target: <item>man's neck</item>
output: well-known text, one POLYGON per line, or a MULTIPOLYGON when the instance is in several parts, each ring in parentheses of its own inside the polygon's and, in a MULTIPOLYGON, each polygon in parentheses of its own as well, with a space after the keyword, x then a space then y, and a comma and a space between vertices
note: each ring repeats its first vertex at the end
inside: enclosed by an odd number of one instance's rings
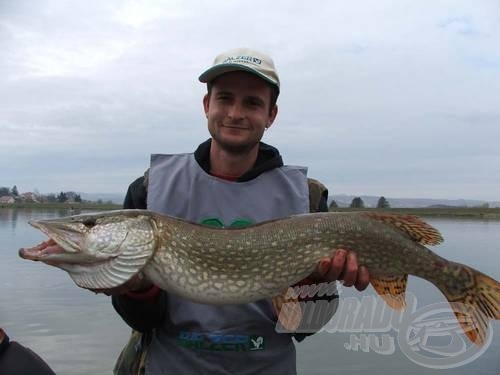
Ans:
POLYGON ((210 152, 210 173, 221 176, 233 177, 236 178, 241 176, 253 167, 257 158, 259 148, 258 144, 247 152, 235 153, 229 152, 221 148, 217 143, 212 141, 210 152))

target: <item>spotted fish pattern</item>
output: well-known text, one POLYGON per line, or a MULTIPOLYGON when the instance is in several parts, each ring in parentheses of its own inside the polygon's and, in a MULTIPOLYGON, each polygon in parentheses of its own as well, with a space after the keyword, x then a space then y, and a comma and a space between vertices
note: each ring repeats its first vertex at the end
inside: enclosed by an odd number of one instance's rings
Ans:
POLYGON ((490 319, 500 319, 500 286, 497 281, 468 266, 449 261, 437 255, 423 245, 440 243, 442 238, 438 231, 415 216, 360 212, 304 214, 258 224, 243 228, 213 228, 142 210, 122 210, 96 214, 89 214, 32 223, 65 249, 64 253, 37 252, 36 248, 20 250, 20 256, 28 259, 39 260, 66 270, 78 286, 90 289, 107 289, 117 287, 139 273, 163 289, 201 303, 218 304, 245 303, 282 294, 289 287, 312 273, 320 259, 331 254, 337 248, 356 251, 359 263, 369 268, 371 284, 390 306, 396 309, 405 308, 404 296, 408 275, 424 278, 439 288, 448 301, 465 303, 471 309, 455 312, 468 337, 478 345, 484 344, 490 319))

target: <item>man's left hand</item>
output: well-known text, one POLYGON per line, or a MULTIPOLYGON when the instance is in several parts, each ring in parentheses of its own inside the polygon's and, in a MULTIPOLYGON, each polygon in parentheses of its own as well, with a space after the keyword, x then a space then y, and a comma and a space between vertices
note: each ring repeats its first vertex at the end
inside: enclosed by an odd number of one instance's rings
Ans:
POLYGON ((353 286, 360 291, 365 290, 369 283, 369 273, 366 267, 358 264, 357 257, 355 252, 342 249, 337 249, 331 257, 326 257, 320 260, 315 271, 311 276, 321 282, 330 282, 338 280, 342 280, 344 286, 350 287, 353 286))

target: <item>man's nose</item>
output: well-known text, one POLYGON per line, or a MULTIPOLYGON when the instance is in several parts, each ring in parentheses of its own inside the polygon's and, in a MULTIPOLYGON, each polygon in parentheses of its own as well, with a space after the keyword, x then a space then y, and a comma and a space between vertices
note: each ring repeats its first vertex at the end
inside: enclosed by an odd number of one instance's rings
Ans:
POLYGON ((245 112, 244 107, 242 103, 234 102, 230 107, 228 113, 228 117, 229 117, 233 120, 239 120, 244 118, 245 116, 245 112))

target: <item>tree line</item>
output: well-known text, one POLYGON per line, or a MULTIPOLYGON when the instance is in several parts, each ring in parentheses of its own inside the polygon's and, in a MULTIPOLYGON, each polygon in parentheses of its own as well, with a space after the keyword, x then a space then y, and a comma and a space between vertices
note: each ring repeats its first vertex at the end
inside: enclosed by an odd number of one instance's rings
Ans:
POLYGON ((70 202, 81 203, 82 201, 81 195, 73 191, 68 191, 64 192, 62 191, 58 194, 53 193, 45 194, 41 194, 37 192, 29 192, 24 194, 20 194, 18 189, 16 185, 11 188, 0 185, 0 197, 5 197, 5 196, 14 198, 15 201, 27 201, 43 203, 45 202, 50 203, 63 203, 70 202))
POLYGON ((7 196, 18 197, 19 195, 18 189, 16 185, 15 185, 10 189, 11 188, 1 186, 0 189, 0 197, 5 196, 7 196))
MULTIPOLYGON (((349 207, 352 208, 365 208, 365 204, 362 198, 360 197, 357 197, 353 198, 349 207)), ((390 208, 390 205, 388 200, 383 196, 381 196, 378 201, 376 207, 381 209, 386 208, 390 208)), ((331 209, 339 207, 335 200, 332 200, 332 201, 329 207, 331 209)))

